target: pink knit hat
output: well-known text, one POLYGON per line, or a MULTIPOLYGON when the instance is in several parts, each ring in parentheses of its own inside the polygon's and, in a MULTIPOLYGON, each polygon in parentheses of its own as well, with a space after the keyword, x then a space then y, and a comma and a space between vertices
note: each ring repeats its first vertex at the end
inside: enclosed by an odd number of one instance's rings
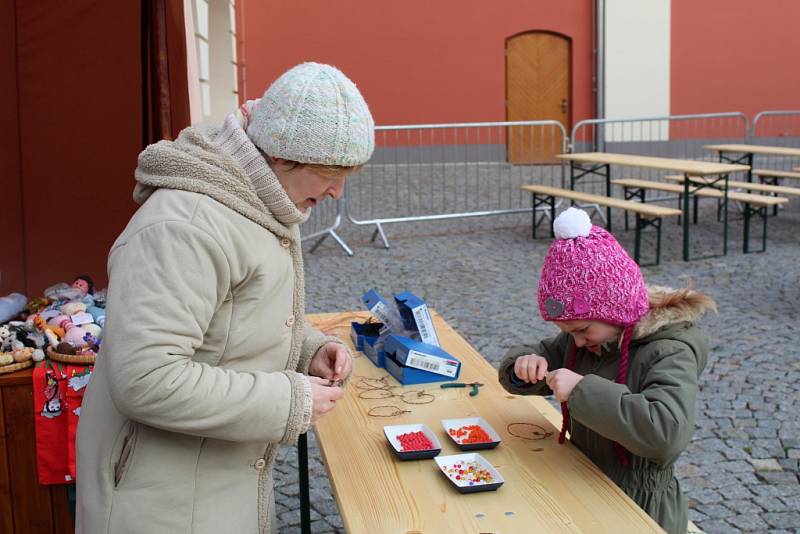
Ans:
MULTIPOLYGON (((553 224, 556 239, 549 248, 542 267, 538 288, 538 300, 541 316, 548 321, 593 320, 623 327, 619 372, 616 381, 622 384, 626 382, 628 363, 628 349, 635 325, 649 310, 648 292, 638 266, 610 233, 600 227, 592 225, 589 216, 584 211, 571 207, 558 216, 553 224)), ((563 443, 569 422, 569 410, 566 401, 562 406, 563 422, 558 442, 563 443)), ((622 466, 628 466, 627 453, 623 447, 614 443, 622 466)), ((566 367, 571 370, 575 367, 577 348, 573 343, 573 349, 569 356, 566 367)))
POLYGON ((538 301, 541 315, 546 321, 595 320, 619 326, 635 325, 648 311, 648 293, 639 267, 610 233, 597 226, 593 226, 586 212, 575 208, 569 208, 557 217, 554 223, 555 241, 551 244, 542 267, 538 288, 538 301))

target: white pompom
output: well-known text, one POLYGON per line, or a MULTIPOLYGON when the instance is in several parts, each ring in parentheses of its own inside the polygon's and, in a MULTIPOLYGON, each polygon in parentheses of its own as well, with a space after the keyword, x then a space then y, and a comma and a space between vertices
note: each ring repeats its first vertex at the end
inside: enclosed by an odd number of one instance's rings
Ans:
POLYGON ((570 207, 559 215, 555 220, 553 224, 554 233, 557 239, 570 239, 578 237, 585 237, 589 235, 591 231, 592 225, 589 215, 584 211, 573 207, 570 207))

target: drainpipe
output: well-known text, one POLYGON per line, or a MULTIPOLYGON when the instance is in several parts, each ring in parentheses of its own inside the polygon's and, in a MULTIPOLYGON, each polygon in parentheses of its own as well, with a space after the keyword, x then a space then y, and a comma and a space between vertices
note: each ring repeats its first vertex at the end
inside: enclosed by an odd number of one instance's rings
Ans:
MULTIPOLYGON (((601 119, 606 118, 605 95, 605 9, 606 4, 605 0, 596 0, 596 16, 595 20, 596 28, 595 56, 596 78, 596 118, 601 119)), ((605 139, 605 132, 601 125, 595 132, 595 150, 602 152, 606 149, 604 145, 605 139)))

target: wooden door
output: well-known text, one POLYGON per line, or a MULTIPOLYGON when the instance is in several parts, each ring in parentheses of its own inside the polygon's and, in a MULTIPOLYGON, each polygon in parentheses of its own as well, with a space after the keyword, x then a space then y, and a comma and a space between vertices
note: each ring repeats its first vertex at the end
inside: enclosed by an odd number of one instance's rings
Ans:
MULTIPOLYGON (((508 121, 557 120, 569 131, 571 127, 571 43, 569 38, 549 32, 533 31, 511 37, 506 42, 506 116, 508 121)), ((556 128, 509 127, 507 142, 508 162, 522 164, 554 162, 554 154, 561 153, 562 133, 556 128)))

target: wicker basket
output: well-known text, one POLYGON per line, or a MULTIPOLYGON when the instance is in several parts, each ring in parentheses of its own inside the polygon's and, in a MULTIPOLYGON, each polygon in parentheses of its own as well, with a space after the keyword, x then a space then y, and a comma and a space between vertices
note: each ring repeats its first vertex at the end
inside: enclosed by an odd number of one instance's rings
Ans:
POLYGON ((94 364, 96 360, 96 355, 70 355, 57 352, 51 347, 47 347, 47 357, 54 361, 71 364, 94 364))
POLYGON ((29 361, 15 363, 3 366, 0 366, 0 374, 10 373, 18 371, 33 366, 34 363, 33 360, 27 360, 29 361))

